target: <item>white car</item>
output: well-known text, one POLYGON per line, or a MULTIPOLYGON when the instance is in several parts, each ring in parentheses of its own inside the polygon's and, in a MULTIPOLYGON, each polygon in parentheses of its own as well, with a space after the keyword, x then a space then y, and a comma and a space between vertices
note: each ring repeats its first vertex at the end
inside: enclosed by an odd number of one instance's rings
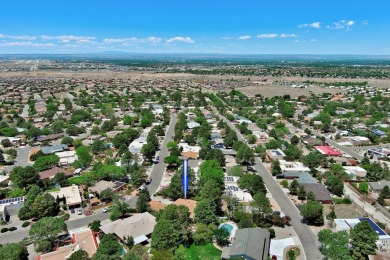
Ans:
POLYGON ((141 191, 147 188, 146 185, 142 184, 144 185, 142 185, 137 189, 140 191, 141 191))
POLYGON ((103 208, 103 213, 104 213, 108 212, 109 208, 108 207, 104 207, 106 208, 103 208))
POLYGON ((83 211, 80 207, 78 210, 78 215, 82 215, 83 213, 83 211))

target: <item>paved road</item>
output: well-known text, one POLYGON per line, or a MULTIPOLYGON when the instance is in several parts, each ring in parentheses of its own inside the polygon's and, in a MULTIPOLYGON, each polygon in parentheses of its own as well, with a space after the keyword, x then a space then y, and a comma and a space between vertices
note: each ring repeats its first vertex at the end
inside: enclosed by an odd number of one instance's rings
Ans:
POLYGON ((371 146, 361 146, 353 147, 349 147, 349 149, 354 150, 366 150, 375 148, 379 148, 383 147, 388 148, 390 147, 390 143, 385 143, 387 144, 383 144, 371 146))
POLYGON ((17 157, 15 162, 14 165, 9 166, 4 169, 8 174, 15 166, 20 166, 24 167, 33 165, 30 163, 29 162, 29 154, 32 149, 36 147, 18 147, 20 148, 16 148, 17 152, 17 157))
MULTIPOLYGON (((317 236, 312 232, 309 226, 305 225, 300 222, 302 218, 299 211, 282 190, 273 178, 271 174, 265 167, 259 158, 256 158, 254 167, 262 177, 266 186, 278 204, 285 214, 290 216, 291 220, 290 224, 292 225, 300 240, 304 249, 307 260, 324 259, 318 248, 317 236)), ((234 130, 235 130, 240 141, 245 141, 244 137, 240 134, 237 128, 229 121, 224 117, 220 115, 223 120, 234 130)))
POLYGON ((151 195, 155 193, 159 187, 163 177, 164 172, 166 168, 166 164, 164 162, 164 158, 170 155, 167 146, 168 142, 172 141, 173 140, 174 130, 177 120, 177 116, 175 113, 171 113, 171 120, 167 130, 163 141, 161 146, 161 150, 157 153, 160 159, 160 163, 154 165, 152 169, 150 177, 152 178, 152 182, 148 185, 148 190, 151 195))
MULTIPOLYGON (((72 220, 66 222, 69 231, 70 230, 75 229, 87 226, 87 225, 95 220, 99 220, 103 221, 107 219, 110 215, 107 213, 99 213, 88 216, 87 216, 83 218, 72 220)), ((0 244, 18 242, 29 236, 28 234, 29 230, 28 228, 23 228, 19 227, 19 229, 15 231, 11 232, 4 233, 0 233, 0 244)))

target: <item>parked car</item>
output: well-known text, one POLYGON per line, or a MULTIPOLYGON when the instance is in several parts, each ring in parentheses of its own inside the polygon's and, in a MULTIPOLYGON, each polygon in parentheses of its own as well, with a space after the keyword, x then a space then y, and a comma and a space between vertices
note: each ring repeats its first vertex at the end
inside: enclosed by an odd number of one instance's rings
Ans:
POLYGON ((73 208, 71 208, 70 211, 71 213, 75 213, 75 209, 73 208))
POLYGON ((78 215, 82 215, 83 213, 83 211, 80 207, 78 210, 78 215))
POLYGON ((158 156, 156 156, 155 160, 158 161, 159 161, 160 157, 158 156))
POLYGON ((109 211, 109 209, 110 208, 106 207, 104 208, 103 209, 103 213, 105 213, 109 211))
POLYGON ((152 178, 148 177, 150 178, 147 178, 145 182, 146 184, 150 184, 152 182, 152 178))
POLYGON ((145 184, 141 185, 138 189, 138 191, 141 191, 147 188, 145 184))

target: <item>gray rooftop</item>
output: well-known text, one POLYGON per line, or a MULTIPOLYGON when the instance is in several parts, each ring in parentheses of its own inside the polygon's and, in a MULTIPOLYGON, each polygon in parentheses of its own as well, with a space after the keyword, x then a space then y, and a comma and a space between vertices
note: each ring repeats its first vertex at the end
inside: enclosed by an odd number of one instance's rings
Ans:
POLYGON ((270 242, 270 234, 267 230, 260 228, 248 228, 244 229, 240 229, 236 230, 235 237, 230 247, 226 247, 223 249, 222 258, 228 259, 242 257, 248 260, 260 260, 267 259, 269 246, 270 242))
POLYGON ((377 182, 369 182, 369 184, 372 190, 382 190, 385 186, 389 186, 390 188, 390 181, 385 180, 381 180, 377 182))

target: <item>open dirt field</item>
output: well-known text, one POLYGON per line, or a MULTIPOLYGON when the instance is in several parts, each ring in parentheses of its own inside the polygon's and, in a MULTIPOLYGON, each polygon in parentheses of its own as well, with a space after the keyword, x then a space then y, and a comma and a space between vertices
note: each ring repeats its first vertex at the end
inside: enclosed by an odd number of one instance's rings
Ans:
MULTIPOLYGON (((359 207, 353 204, 335 204, 337 205, 332 205, 335 207, 335 211, 337 218, 341 218, 345 219, 352 218, 359 218, 363 217, 367 215, 367 213, 359 207)), ((331 205, 323 205, 324 207, 324 216, 326 216, 331 211, 330 206, 331 208, 331 205)))

